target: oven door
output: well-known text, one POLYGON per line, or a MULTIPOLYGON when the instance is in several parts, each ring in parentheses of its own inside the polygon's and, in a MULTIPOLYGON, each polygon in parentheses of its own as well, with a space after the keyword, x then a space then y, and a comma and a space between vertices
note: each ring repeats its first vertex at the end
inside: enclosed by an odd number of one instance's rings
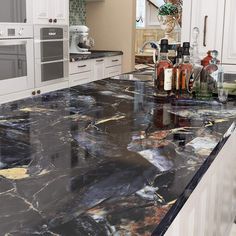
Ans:
POLYGON ((34 73, 33 39, 11 39, 9 40, 0 40, 0 95, 4 95, 8 94, 22 91, 34 88, 34 73))
POLYGON ((35 75, 36 87, 40 87, 57 83, 62 82, 68 80, 69 74, 69 64, 68 41, 66 38, 61 40, 48 40, 36 41, 35 46, 35 75))

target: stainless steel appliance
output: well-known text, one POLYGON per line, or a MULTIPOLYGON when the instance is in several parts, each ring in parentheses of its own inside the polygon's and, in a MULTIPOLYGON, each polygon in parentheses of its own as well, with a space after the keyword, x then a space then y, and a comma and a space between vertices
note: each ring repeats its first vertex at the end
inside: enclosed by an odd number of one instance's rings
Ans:
POLYGON ((34 87, 34 65, 33 60, 34 56, 33 53, 33 27, 29 25, 14 24, 10 24, 4 26, 0 25, 1 36, 0 37, 0 95, 3 95, 26 90, 34 87))
POLYGON ((21 24, 26 23, 32 23, 32 14, 33 16, 32 9, 32 0, 0 0, 0 24, 5 24, 5 23, 9 24, 14 23, 12 24, 19 23, 21 24))
POLYGON ((68 26, 56 26, 36 25, 34 28, 35 52, 35 76, 36 86, 39 87, 46 85, 54 84, 60 82, 67 80, 69 76, 69 43, 68 26))

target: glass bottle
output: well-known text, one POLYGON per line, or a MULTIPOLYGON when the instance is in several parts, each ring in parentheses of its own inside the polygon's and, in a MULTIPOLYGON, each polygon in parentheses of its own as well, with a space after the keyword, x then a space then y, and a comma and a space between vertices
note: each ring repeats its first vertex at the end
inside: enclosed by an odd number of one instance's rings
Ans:
POLYGON ((210 62, 210 64, 206 66, 203 70, 201 81, 201 85, 200 83, 201 88, 202 98, 211 98, 214 92, 218 93, 217 92, 217 89, 223 87, 223 70, 219 64, 219 60, 217 59, 218 55, 218 51, 214 50, 211 53, 212 59, 210 62))
POLYGON ((207 54, 208 55, 201 60, 201 64, 204 68, 205 67, 210 64, 211 59, 212 61, 211 51, 208 51, 207 54))
POLYGON ((182 62, 182 55, 183 49, 182 47, 178 47, 177 51, 176 62, 173 68, 173 77, 172 86, 172 90, 175 94, 177 98, 179 96, 180 86, 180 82, 181 74, 180 65, 182 62))
POLYGON ((198 40, 200 32, 198 27, 194 27, 193 29, 192 36, 193 34, 192 52, 191 63, 194 64, 200 64, 201 62, 201 60, 199 56, 199 47, 198 40))
POLYGON ((173 66, 172 62, 168 59, 168 41, 167 39, 163 39, 161 40, 160 49, 160 53, 158 62, 156 64, 156 75, 155 86, 157 87, 158 91, 159 94, 170 95, 172 88, 173 67, 173 66))
POLYGON ((188 42, 184 42, 183 45, 183 60, 179 67, 181 71, 180 86, 180 93, 183 94, 191 93, 192 87, 194 82, 192 76, 193 70, 193 66, 191 62, 190 61, 190 43, 188 42))

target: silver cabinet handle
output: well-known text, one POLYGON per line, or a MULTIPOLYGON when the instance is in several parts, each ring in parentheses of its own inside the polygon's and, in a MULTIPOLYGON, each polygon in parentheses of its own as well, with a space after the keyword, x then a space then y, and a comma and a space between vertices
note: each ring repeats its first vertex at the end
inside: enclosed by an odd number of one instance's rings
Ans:
POLYGON ((206 46, 206 41, 207 27, 207 22, 208 18, 207 14, 204 18, 204 28, 203 41, 203 46, 206 47, 207 45, 206 46))
POLYGON ((101 60, 96 60, 96 62, 103 62, 105 60, 103 59, 99 59, 101 60))
POLYGON ((83 68, 87 66, 88 65, 80 65, 82 66, 78 66, 78 68, 83 68))
POLYGON ((114 60, 111 61, 113 62, 118 62, 120 60, 116 59, 114 60))

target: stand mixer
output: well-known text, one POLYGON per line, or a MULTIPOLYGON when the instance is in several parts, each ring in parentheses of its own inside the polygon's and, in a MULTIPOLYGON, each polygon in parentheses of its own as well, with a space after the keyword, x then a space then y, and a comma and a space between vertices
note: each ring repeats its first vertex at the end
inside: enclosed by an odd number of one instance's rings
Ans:
POLYGON ((91 38, 88 38, 88 35, 89 29, 87 26, 83 25, 76 25, 74 26, 70 26, 69 30, 70 30, 71 39, 70 52, 72 54, 90 54, 89 49, 93 46, 94 42, 91 38))

